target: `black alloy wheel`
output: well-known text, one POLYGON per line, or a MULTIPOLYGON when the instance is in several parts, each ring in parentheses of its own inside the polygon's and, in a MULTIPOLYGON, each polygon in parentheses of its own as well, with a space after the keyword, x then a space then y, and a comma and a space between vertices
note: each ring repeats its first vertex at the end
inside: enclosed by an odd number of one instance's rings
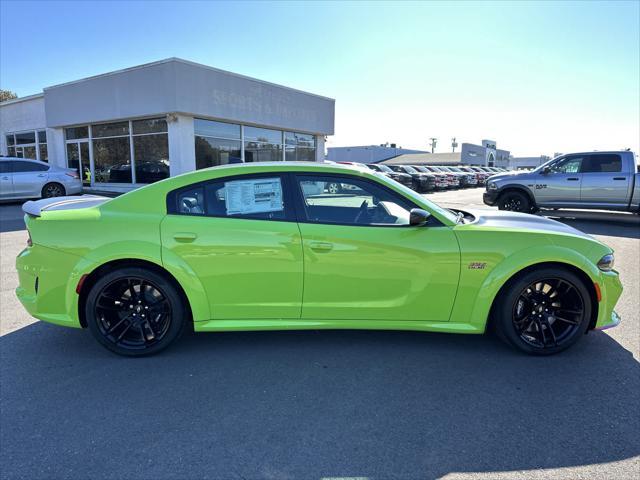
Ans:
POLYGON ((501 338, 525 352, 540 355, 552 354, 566 349, 578 340, 587 329, 591 316, 591 298, 582 280, 572 272, 562 269, 546 268, 530 272, 512 282, 499 300, 496 310, 496 327, 501 338))
POLYGON ((501 195, 498 201, 498 206, 499 210, 504 210, 525 213, 529 213, 531 210, 531 204, 527 196, 523 193, 516 191, 508 191, 501 195))
POLYGON ((42 198, 49 198, 61 196, 65 196, 65 190, 63 186, 58 183, 52 182, 53 183, 48 183, 43 187, 42 192, 42 198))
POLYGON ((153 271, 141 268, 128 268, 112 272, 100 278, 89 292, 85 310, 88 326, 95 338, 103 345, 118 354, 133 356, 149 355, 165 348, 181 334, 187 317, 183 302, 175 287, 163 276, 153 271))

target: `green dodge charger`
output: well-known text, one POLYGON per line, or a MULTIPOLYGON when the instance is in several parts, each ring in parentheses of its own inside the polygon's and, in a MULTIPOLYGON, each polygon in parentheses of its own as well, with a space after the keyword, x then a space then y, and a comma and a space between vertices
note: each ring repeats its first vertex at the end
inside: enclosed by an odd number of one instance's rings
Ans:
POLYGON ((314 329, 385 329, 480 334, 491 328, 507 343, 526 353, 546 355, 564 350, 592 329, 604 329, 620 323, 614 307, 622 291, 611 248, 587 235, 556 221, 526 214, 492 211, 454 211, 441 208, 406 187, 373 171, 338 165, 282 162, 215 167, 167 179, 112 199, 94 196, 66 197, 27 202, 23 208, 29 236, 28 245, 17 257, 19 284, 16 294, 31 316, 54 324, 88 329, 103 346, 119 354, 135 356, 156 353, 176 341, 187 327, 199 331, 314 329))

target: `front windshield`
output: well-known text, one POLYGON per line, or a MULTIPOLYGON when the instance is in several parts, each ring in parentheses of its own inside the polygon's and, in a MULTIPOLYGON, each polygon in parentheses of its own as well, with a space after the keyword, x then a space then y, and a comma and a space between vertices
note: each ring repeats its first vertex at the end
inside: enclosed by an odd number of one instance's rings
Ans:
POLYGON ((423 166, 415 166, 414 168, 419 171, 421 172, 430 173, 430 171, 426 168, 423 166))
POLYGON ((384 165, 376 165, 377 168, 384 172, 393 172, 388 166, 384 165))
POLYGON ((458 173, 462 172, 462 170, 456 167, 449 167, 449 169, 455 172, 459 172, 458 173))
POLYGON ((413 167, 409 166, 404 166, 405 170, 411 173, 417 173, 417 172, 413 167))

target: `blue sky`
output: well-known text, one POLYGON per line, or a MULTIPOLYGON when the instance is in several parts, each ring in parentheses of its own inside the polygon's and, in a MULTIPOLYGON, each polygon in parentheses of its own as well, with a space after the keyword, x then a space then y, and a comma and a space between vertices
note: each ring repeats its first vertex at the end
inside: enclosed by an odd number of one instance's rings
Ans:
POLYGON ((196 2, 20 2, 0 1, 0 86, 23 96, 41 91, 43 87, 160 59, 174 56, 336 98, 336 134, 329 139, 329 146, 394 142, 410 148, 426 148, 429 137, 439 137, 438 151, 449 151, 450 138, 476 143, 487 137, 518 156, 570 151, 629 147, 640 150, 640 32, 640 1, 610 2, 531 3, 521 2, 426 3, 196 2))

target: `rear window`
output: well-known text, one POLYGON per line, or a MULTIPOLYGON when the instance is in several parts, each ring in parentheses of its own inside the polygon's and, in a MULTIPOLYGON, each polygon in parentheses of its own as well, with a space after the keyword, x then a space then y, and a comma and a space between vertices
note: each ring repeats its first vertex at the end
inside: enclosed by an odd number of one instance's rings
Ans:
POLYGON ((583 160, 582 173, 591 173, 622 172, 622 163, 620 155, 614 154, 598 154, 594 155, 587 155, 583 160))

